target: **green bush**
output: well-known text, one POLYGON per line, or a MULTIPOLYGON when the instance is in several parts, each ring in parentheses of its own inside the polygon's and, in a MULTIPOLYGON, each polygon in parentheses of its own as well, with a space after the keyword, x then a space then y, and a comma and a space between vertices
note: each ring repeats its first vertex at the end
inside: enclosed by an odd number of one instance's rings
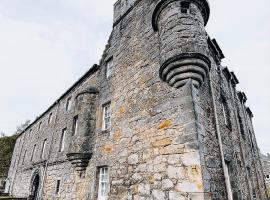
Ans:
POLYGON ((8 137, 9 136, 0 137, 0 177, 3 176, 7 176, 11 160, 16 140, 16 135, 8 137))

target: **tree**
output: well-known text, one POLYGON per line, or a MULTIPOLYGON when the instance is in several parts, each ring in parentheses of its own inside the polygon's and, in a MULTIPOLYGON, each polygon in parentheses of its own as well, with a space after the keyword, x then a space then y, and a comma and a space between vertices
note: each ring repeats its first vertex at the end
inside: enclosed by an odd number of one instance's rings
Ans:
POLYGON ((25 122, 18 126, 17 127, 17 131, 16 129, 15 135, 20 134, 24 129, 25 131, 25 127, 26 128, 30 125, 31 121, 27 119, 25 122))
POLYGON ((15 143, 16 143, 16 136, 14 135, 15 136, 5 137, 0 138, 0 173, 0 177, 3 176, 7 176, 8 171, 12 155, 15 143))
POLYGON ((1 131, 0 134, 0 138, 3 137, 7 136, 6 135, 5 133, 1 131))

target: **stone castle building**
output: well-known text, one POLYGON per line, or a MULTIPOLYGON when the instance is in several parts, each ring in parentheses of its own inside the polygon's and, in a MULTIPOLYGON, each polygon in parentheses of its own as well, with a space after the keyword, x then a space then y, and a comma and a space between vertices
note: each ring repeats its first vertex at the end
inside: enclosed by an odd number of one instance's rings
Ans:
POLYGON ((258 149, 252 124, 252 112, 245 104, 247 99, 244 93, 236 90, 237 76, 226 67, 222 66, 221 61, 224 56, 215 39, 211 39, 205 29, 209 17, 210 9, 207 0, 118 0, 114 6, 114 19, 112 32, 99 65, 95 65, 24 131, 18 137, 13 156, 5 190, 14 196, 32 199, 125 200, 214 200, 267 199, 266 188, 258 149))
POLYGON ((264 173, 265 177, 265 179, 267 190, 268 195, 270 198, 270 154, 265 155, 261 154, 261 160, 264 173))

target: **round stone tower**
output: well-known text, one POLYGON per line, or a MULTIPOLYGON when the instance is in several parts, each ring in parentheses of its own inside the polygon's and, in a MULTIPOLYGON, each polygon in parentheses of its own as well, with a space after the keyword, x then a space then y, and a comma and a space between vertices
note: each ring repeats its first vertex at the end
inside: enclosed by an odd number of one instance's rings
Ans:
POLYGON ((161 65, 160 68, 160 76, 162 80, 166 82, 171 86, 178 88, 183 86, 191 79, 194 86, 198 88, 203 82, 210 68, 209 51, 207 42, 208 36, 204 27, 208 21, 210 10, 207 0, 161 0, 157 5, 154 11, 152 21, 153 29, 158 32, 159 38, 160 60, 161 65))

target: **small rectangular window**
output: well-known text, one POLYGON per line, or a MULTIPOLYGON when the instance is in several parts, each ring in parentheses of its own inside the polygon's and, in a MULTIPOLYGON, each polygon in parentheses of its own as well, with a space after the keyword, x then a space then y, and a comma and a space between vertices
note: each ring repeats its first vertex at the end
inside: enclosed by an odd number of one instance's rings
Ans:
POLYGON ((55 194, 59 194, 61 181, 59 180, 57 180, 56 183, 56 187, 55 194))
POLYGON ((71 104, 71 97, 69 97, 66 102, 66 111, 70 110, 71 104))
POLYGON ((72 130, 73 134, 71 135, 76 135, 77 134, 78 124, 78 115, 76 115, 73 119, 73 125, 72 130))
POLYGON ((190 3, 188 2, 184 2, 186 1, 182 2, 181 3, 181 13, 186 14, 190 13, 189 12, 190 7, 190 3))
POLYGON ((31 162, 32 162, 35 156, 36 149, 36 145, 34 145, 31 157, 31 162))
POLYGON ((109 78, 110 77, 112 73, 113 59, 112 58, 110 59, 106 62, 106 78, 109 78))
POLYGON ((46 138, 43 142, 41 153, 41 159, 45 158, 44 157, 44 153, 46 152, 47 143, 47 139, 46 138))
POLYGON ((98 167, 99 173, 99 178, 98 182, 99 180, 98 189, 98 200, 106 200, 108 195, 109 189, 109 182, 108 167, 100 167, 99 169, 98 167))
POLYGON ((111 105, 109 102, 107 105, 106 103, 103 107, 103 130, 109 130, 111 127, 111 105))
POLYGON ((25 158, 26 156, 27 150, 25 150, 23 156, 22 160, 22 164, 23 166, 25 162, 25 158))
POLYGON ((62 130, 62 132, 60 142, 59 152, 63 152, 65 147, 65 143, 66 133, 67 129, 66 128, 62 130))
POLYGON ((52 113, 50 113, 48 119, 48 124, 50 124, 52 119, 52 113))

